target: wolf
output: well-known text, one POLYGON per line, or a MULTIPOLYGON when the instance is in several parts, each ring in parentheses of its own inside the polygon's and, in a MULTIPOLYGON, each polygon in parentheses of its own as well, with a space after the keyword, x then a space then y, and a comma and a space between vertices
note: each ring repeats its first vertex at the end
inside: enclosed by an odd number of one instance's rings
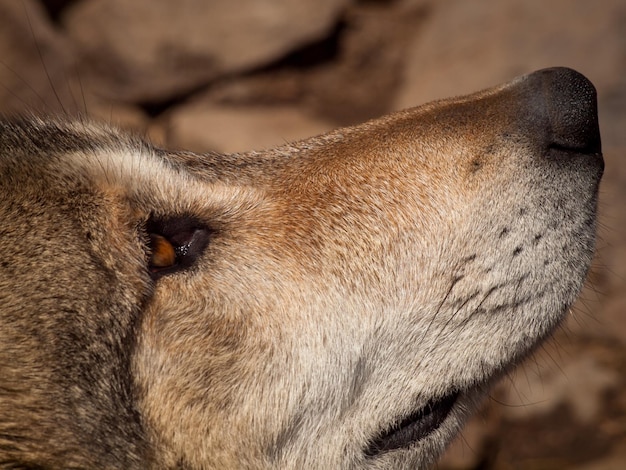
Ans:
POLYGON ((0 468, 172 469, 379 469, 428 468, 447 446, 494 381, 534 350, 562 321, 583 285, 594 251, 598 185, 603 171, 595 88, 584 76, 565 67, 541 70, 476 94, 439 101, 267 151, 225 155, 162 150, 113 128, 83 119, 21 117, 0 120, 0 468))

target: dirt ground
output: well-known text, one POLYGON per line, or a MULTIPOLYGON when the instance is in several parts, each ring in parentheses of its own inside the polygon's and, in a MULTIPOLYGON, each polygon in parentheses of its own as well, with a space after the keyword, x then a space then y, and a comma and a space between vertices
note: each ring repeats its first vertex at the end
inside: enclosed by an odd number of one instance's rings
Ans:
POLYGON ((510 375, 491 393, 489 401, 438 465, 439 470, 466 469, 531 470, 550 469, 603 470, 626 468, 626 283, 626 0, 556 0, 549 2, 537 0, 303 0, 295 7, 285 0, 270 2, 181 0, 175 10, 165 0, 0 0, 0 112, 7 114, 30 112, 81 113, 113 123, 146 136, 158 145, 202 151, 213 150, 229 152, 264 148, 367 120, 393 110, 485 88, 539 68, 560 65, 577 68, 597 85, 606 170, 601 190, 599 242, 596 258, 586 287, 563 328, 532 359, 510 375))

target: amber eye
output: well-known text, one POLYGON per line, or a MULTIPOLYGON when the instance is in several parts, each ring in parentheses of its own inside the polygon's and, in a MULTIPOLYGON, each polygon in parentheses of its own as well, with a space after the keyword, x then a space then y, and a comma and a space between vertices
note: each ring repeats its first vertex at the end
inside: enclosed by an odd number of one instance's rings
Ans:
POLYGON ((176 264, 176 252, 174 246, 163 236, 156 234, 150 234, 151 253, 150 264, 151 269, 160 269, 172 267, 176 264))
POLYGON ((208 244, 210 237, 214 232, 194 218, 181 216, 169 218, 150 218, 146 226, 149 237, 149 259, 148 268, 153 278, 157 279, 163 275, 185 270, 193 266, 203 253, 208 244))

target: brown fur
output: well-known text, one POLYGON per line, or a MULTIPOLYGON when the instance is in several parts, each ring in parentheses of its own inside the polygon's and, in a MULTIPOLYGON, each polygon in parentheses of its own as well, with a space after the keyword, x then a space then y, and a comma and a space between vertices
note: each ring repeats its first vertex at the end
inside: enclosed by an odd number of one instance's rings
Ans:
POLYGON ((266 152, 231 155, 164 152, 109 128, 81 121, 38 120, 4 121, 0 126, 0 242, 3 254, 0 270, 0 468, 411 468, 428 466, 456 434, 465 416, 495 377, 526 354, 558 324, 582 285, 593 251, 596 190, 602 170, 593 87, 575 72, 554 68, 472 96, 439 102, 266 152), (412 414, 419 432, 395 448, 384 434, 412 414), (167 243, 183 239, 178 265, 158 271, 172 256, 167 243), (444 396, 454 400, 453 408, 430 426, 444 396))

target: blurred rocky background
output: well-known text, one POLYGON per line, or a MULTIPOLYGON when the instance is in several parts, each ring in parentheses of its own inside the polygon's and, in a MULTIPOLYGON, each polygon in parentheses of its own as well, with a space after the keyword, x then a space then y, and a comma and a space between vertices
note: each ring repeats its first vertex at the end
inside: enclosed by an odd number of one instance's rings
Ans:
POLYGON ((626 157, 626 0, 270 0, 0 0, 0 112, 6 114, 30 112, 81 113, 133 130, 161 146, 230 152, 265 148, 369 119, 393 110, 484 88, 542 67, 566 65, 583 72, 597 85, 607 172, 601 188, 601 225, 597 256, 585 291, 561 331, 521 368, 507 376, 437 467, 442 470, 463 469, 562 469, 593 470, 626 469, 626 157))

